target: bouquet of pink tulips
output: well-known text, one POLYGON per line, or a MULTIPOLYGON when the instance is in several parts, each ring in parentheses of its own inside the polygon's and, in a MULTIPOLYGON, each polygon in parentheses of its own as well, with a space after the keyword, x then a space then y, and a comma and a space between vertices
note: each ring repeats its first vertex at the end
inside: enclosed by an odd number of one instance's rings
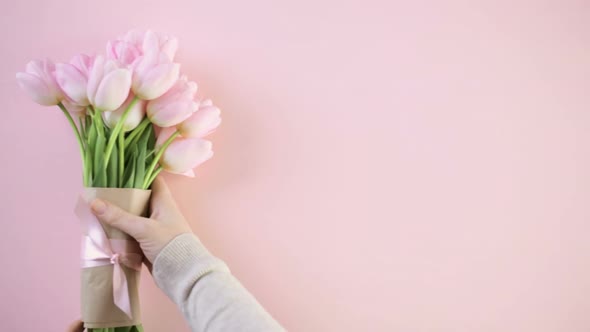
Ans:
POLYGON ((69 63, 54 63, 49 60, 31 61, 24 72, 16 73, 18 84, 39 104, 48 106, 57 105, 65 115, 77 139, 82 160, 84 190, 76 208, 76 213, 82 222, 84 233, 82 256, 82 317, 89 331, 142 331, 137 288, 142 256, 137 243, 127 235, 100 223, 89 211, 88 202, 97 197, 107 199, 134 214, 147 214, 151 183, 161 171, 194 177, 193 168, 212 157, 211 142, 202 138, 214 130, 221 122, 219 109, 209 100, 195 100, 197 84, 180 75, 180 66, 174 60, 178 42, 176 38, 150 32, 131 31, 125 35, 107 43, 106 56, 75 55, 69 63))

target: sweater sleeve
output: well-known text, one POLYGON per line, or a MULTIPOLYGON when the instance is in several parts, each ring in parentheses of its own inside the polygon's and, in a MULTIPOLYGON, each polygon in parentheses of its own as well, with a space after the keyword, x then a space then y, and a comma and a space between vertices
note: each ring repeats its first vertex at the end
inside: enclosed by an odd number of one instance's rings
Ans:
POLYGON ((221 260, 211 255, 194 234, 182 234, 173 239, 158 255, 154 261, 152 274, 156 283, 181 310, 193 332, 238 331, 285 331, 265 310, 231 273, 226 264, 221 260))

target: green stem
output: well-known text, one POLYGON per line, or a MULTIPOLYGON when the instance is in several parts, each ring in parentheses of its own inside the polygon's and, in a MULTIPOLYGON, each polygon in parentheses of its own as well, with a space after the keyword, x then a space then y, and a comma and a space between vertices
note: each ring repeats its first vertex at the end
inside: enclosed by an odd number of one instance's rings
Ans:
POLYGON ((148 189, 148 188, 155 179, 158 174, 163 170, 163 166, 159 166, 148 179, 147 177, 146 180, 143 184, 143 189, 148 189))
POLYGON ((124 167, 125 163, 124 164, 125 153, 124 155, 125 142, 124 131, 121 131, 118 137, 118 143, 119 147, 118 148, 119 156, 118 160, 119 164, 119 169, 118 167, 119 172, 118 176, 119 180, 119 187, 123 186, 124 167))
MULTIPOLYGON (((84 146, 82 138, 78 129, 73 119, 68 111, 65 107, 61 102, 60 103, 59 101, 58 106, 62 111, 68 120, 76 136, 78 143, 82 160, 83 172, 84 175, 85 173, 84 152, 84 146)), ((83 176, 84 185, 85 183, 86 185, 87 180, 85 176, 83 176)))
POLYGON ((125 140, 125 146, 129 146, 129 145, 135 138, 140 136, 148 125, 150 124, 150 120, 146 116, 142 121, 129 135, 125 140))
MULTIPOLYGON (((83 140, 83 143, 85 143, 87 138, 85 124, 86 120, 86 116, 82 117, 80 117, 78 118, 79 122, 80 133, 83 140)), ((82 145, 85 147, 85 144, 82 145)))
POLYGON ((103 120, 102 115, 100 112, 96 112, 93 114, 93 118, 95 125, 95 127, 97 131, 97 135, 100 136, 105 136, 104 128, 104 124, 103 120))
MULTIPOLYGON (((172 142, 176 137, 180 135, 180 133, 178 130, 170 136, 161 147, 150 165, 146 173, 146 179, 150 179, 154 170, 156 166, 156 165, 166 149, 172 142)), ((144 186, 145 188, 145 184, 144 182, 144 186)))
POLYGON ((108 162, 111 156, 112 151, 116 140, 115 138, 119 135, 119 133, 122 129, 124 123, 130 111, 138 100, 137 96, 134 96, 131 102, 123 113, 110 135, 104 157, 105 161, 105 165, 108 165, 108 162))

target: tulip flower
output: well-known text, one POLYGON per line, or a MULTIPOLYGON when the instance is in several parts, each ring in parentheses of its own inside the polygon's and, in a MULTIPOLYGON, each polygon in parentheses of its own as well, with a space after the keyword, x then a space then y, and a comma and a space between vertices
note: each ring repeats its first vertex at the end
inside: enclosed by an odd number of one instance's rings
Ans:
POLYGON ((180 65, 169 61, 165 54, 156 52, 150 52, 145 54, 136 60, 133 65, 134 72, 132 86, 132 90, 140 99, 151 100, 158 98, 168 91, 175 83, 179 78, 180 65))
POLYGON ((220 112, 219 108, 213 106, 211 100, 205 100, 199 105, 199 109, 195 112, 187 119, 178 125, 177 128, 182 136, 188 138, 201 138, 213 132, 218 127, 221 122, 220 112))
POLYGON ((112 111, 118 109, 128 97, 131 84, 131 71, 126 68, 120 68, 118 64, 113 60, 106 60, 101 56, 97 56, 92 67, 88 80, 87 93, 89 101, 95 108, 101 111, 112 111))
POLYGON ((148 30, 144 35, 142 45, 142 49, 144 54, 154 52, 160 53, 166 56, 169 61, 173 61, 175 55, 178 47, 178 42, 176 38, 167 35, 157 34, 152 31, 148 30))
POLYGON ((50 106, 59 104, 63 98, 63 94, 56 81, 55 76, 55 65, 51 60, 48 59, 44 60, 36 60, 29 62, 26 66, 25 72, 20 72, 15 75, 18 83, 23 90, 28 93, 32 100, 41 105, 50 106))
POLYGON ((160 97, 150 101, 147 105, 147 114, 151 122, 161 127, 171 127, 176 125, 190 117, 198 108, 198 103, 193 100, 197 90, 197 86, 195 82, 191 82, 184 76, 175 82, 173 87, 160 97))
POLYGON ((66 96, 74 103, 80 106, 89 106, 87 91, 88 80, 94 59, 86 54, 79 54, 73 58, 69 63, 60 63, 56 64, 55 76, 58 84, 66 96))
POLYGON ((126 66, 130 66, 143 54, 140 48, 132 43, 122 40, 114 40, 108 42, 106 51, 108 59, 118 60, 122 64, 126 66))
MULTIPOLYGON (((122 125, 122 129, 125 132, 135 129, 139 125, 143 119, 145 115, 145 109, 146 101, 142 100, 137 100, 132 106, 128 113, 127 117, 122 125)), ((133 101, 134 96, 131 92, 127 99, 117 110, 109 112, 103 112, 103 117, 106 124, 109 128, 113 129, 117 124, 120 120, 122 116, 125 111, 133 101)))
POLYGON ((156 144, 156 149, 161 148, 165 149, 159 162, 161 167, 166 171, 171 173, 194 177, 193 169, 213 156, 212 146, 212 142, 199 138, 186 138, 176 137, 166 148, 165 143, 176 130, 173 128, 163 128, 159 135, 156 144))
POLYGON ((149 30, 144 32, 139 30, 131 30, 124 36, 118 38, 117 40, 133 46, 137 50, 141 53, 141 55, 152 52, 163 53, 169 61, 173 60, 178 47, 178 40, 174 37, 153 32, 149 30))

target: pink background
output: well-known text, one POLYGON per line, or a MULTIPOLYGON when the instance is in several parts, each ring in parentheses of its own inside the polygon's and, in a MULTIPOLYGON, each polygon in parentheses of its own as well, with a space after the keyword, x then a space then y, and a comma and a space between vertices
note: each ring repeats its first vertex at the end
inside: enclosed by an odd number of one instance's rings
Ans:
MULTIPOLYGON (((0 216, 2 222, 0 324, 4 331, 60 331, 79 314, 78 254, 80 233, 72 209, 81 185, 80 162, 74 137, 60 111, 35 105, 17 87, 14 76, 32 58, 47 56, 62 62, 78 51, 101 52, 107 40, 133 27, 149 27, 179 36, 181 46, 178 56, 185 73, 200 83, 201 95, 210 96, 223 110, 224 125, 212 136, 216 156, 198 170, 198 179, 167 177, 180 206, 205 244, 228 263, 236 276, 285 327, 293 331, 571 331, 590 331, 590 144, 590 4, 586 1, 363 1, 310 0, 286 1, 41 1, 21 0, 5 2, 0 13, 0 35, 3 45, 0 66, 2 189, 0 216)), ((146 331, 189 331, 180 314, 143 271, 142 298, 146 331)))

